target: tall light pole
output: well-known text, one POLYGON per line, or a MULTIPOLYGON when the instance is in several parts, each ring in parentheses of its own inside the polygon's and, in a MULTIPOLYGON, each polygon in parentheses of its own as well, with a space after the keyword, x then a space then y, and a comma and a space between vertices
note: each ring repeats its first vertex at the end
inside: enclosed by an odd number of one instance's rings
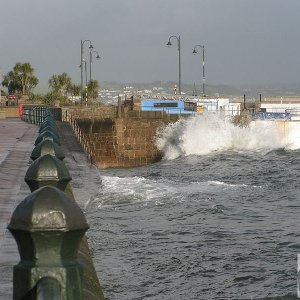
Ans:
POLYGON ((179 75, 178 84, 178 91, 180 96, 181 94, 181 52, 180 39, 180 35, 178 36, 173 35, 169 37, 169 42, 168 40, 167 46, 171 46, 172 45, 171 40, 172 38, 176 38, 178 47, 179 61, 179 72, 178 77, 179 75))
POLYGON ((85 88, 86 88, 88 83, 87 78, 87 64, 86 60, 83 60, 84 64, 85 76, 85 88))
POLYGON ((205 50, 204 45, 197 45, 194 47, 193 54, 196 54, 197 52, 196 48, 199 47, 202 49, 202 93, 204 98, 206 96, 205 91, 205 50))
POLYGON ((85 78, 84 93, 85 102, 85 106, 87 106, 87 100, 88 102, 87 95, 87 72, 86 61, 85 59, 83 60, 84 64, 84 68, 85 78))
POLYGON ((99 53, 95 50, 92 50, 92 48, 90 48, 90 54, 89 52, 90 56, 90 62, 89 60, 90 66, 90 83, 92 79, 92 54, 95 53, 97 54, 96 59, 100 59, 99 53))
POLYGON ((84 45, 85 42, 89 42, 90 46, 89 45, 89 49, 92 49, 93 48, 92 43, 90 40, 81 40, 81 61, 80 65, 81 71, 81 86, 80 90, 81 94, 81 107, 83 104, 83 63, 84 45))
POLYGON ((2 105, 2 83, 3 79, 2 74, 0 71, 0 105, 2 105))

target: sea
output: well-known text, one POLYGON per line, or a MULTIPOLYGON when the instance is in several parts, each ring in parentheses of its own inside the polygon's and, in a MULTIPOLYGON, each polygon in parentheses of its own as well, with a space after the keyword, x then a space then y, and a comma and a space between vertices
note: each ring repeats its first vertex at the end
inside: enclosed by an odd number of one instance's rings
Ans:
POLYGON ((286 142, 271 121, 268 125, 242 127, 234 126, 230 120, 210 115, 204 115, 180 120, 158 131, 155 142, 164 155, 160 162, 140 168, 97 170, 99 178, 96 191, 85 203, 84 208, 90 227, 87 234, 97 272, 106 298, 111 300, 134 299, 172 300, 183 299, 189 300, 224 299, 298 299, 297 271, 300 267, 300 263, 297 259, 300 252, 300 235, 299 231, 300 207, 300 149, 286 142))

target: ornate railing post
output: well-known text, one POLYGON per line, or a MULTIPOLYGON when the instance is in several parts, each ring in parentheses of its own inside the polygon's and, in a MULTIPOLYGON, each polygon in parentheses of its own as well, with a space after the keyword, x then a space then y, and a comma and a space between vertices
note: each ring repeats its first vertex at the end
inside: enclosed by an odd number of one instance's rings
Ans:
MULTIPOLYGON (((92 260, 90 251, 84 233, 88 227, 81 211, 75 201, 70 183, 71 177, 63 161, 65 156, 59 144, 59 131, 49 108, 39 111, 43 121, 40 127, 39 136, 35 142, 36 147, 32 150, 31 157, 33 162, 28 169, 25 176, 25 180, 29 186, 32 193, 16 208, 8 227, 17 241, 21 260, 14 268, 14 300, 57 300, 61 299, 68 300, 104 300, 102 289, 92 260)), ((25 111, 28 112, 28 116, 32 119, 32 107, 26 107, 25 111)), ((73 125, 78 127, 78 133, 82 134, 75 120, 73 125)))
POLYGON ((32 192, 39 188, 46 185, 51 185, 56 187, 64 191, 71 180, 71 177, 68 170, 65 165, 61 160, 51 154, 47 154, 40 157, 33 162, 28 169, 25 175, 25 180, 29 187, 32 192))
POLYGON ((51 155, 56 157, 61 160, 63 160, 65 157, 64 153, 61 148, 60 146, 59 146, 51 140, 47 139, 45 139, 36 146, 33 150, 30 157, 33 161, 37 159, 41 156, 48 154, 52 154, 51 155))
POLYGON ((32 193, 21 202, 16 208, 13 214, 8 228, 14 237, 18 245, 20 256, 20 262, 14 268, 14 287, 13 300, 30 299, 36 299, 38 287, 42 280, 47 280, 52 279, 60 285, 60 299, 82 300, 83 290, 82 268, 77 260, 77 254, 80 242, 85 232, 88 228, 85 217, 76 202, 71 200, 67 194, 56 188, 51 186, 45 186, 32 193))

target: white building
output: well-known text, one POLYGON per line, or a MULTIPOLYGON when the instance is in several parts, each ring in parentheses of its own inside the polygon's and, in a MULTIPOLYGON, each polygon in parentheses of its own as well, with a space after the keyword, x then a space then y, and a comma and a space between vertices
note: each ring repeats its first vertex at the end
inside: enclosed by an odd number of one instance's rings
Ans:
POLYGON ((225 115, 226 116, 232 116, 239 115, 241 111, 241 103, 234 103, 230 102, 229 98, 195 98, 193 99, 189 99, 189 100, 197 103, 198 111, 200 111, 203 107, 203 111, 210 112, 221 113, 225 115))
POLYGON ((286 103, 282 102, 272 103, 266 103, 262 102, 260 106, 260 110, 261 112, 272 113, 290 113, 291 115, 291 120, 300 120, 300 102, 298 103, 286 103))

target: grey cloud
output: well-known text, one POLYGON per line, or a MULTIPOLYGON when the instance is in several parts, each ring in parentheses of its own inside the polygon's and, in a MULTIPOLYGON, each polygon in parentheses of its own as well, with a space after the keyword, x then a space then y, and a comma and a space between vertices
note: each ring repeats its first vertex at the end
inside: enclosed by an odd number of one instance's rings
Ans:
POLYGON ((296 34, 300 24, 299 14, 300 8, 300 1, 296 0, 128 0, 55 0, 51 1, 31 0, 10 0, 1 5, 8 13, 2 13, 0 31, 2 39, 0 46, 0 54, 1 60, 0 69, 2 73, 8 72, 17 61, 31 63, 44 84, 54 74, 65 72, 71 75, 75 82, 79 82, 80 39, 90 39, 102 57, 100 61, 93 61, 93 77, 101 82, 109 80, 128 82, 132 81, 177 80, 177 51, 175 45, 169 49, 165 45, 170 35, 180 35, 182 43, 182 81, 189 83, 201 81, 201 57, 192 55, 193 45, 205 44, 206 56, 207 82, 225 84, 291 82, 298 82, 298 77, 300 45, 296 34))

